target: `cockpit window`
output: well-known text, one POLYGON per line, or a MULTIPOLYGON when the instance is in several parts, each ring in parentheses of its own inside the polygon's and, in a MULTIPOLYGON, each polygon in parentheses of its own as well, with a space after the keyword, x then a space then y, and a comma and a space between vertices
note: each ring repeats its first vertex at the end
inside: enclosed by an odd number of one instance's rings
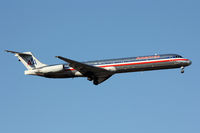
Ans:
POLYGON ((174 56, 177 58, 182 58, 182 56, 178 55, 174 56))

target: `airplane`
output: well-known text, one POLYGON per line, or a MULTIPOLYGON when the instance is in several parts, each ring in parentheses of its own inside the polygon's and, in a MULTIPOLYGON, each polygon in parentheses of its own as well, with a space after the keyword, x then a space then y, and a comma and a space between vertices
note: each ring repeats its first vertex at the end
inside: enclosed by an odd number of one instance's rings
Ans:
POLYGON ((51 65, 47 65, 42 63, 37 59, 35 57, 31 52, 18 52, 7 50, 4 51, 15 54, 18 58, 24 65, 27 69, 24 73, 26 75, 35 75, 44 77, 49 78, 67 78, 82 77, 86 77, 89 81, 93 81, 93 85, 97 85, 103 82, 112 76, 112 75, 120 73, 132 72, 145 71, 165 69, 181 68, 181 73, 184 73, 184 68, 187 66, 191 65, 191 60, 184 58, 181 56, 177 54, 162 54, 158 55, 158 54, 147 56, 143 56, 124 58, 113 59, 101 60, 82 62, 80 62, 60 56, 56 56, 56 58, 58 58, 66 62, 65 64, 51 65))

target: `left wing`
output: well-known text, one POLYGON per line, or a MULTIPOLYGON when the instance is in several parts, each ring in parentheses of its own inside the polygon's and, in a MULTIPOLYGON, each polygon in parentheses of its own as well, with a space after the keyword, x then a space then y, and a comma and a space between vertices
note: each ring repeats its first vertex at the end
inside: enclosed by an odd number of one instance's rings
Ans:
POLYGON ((90 65, 76 61, 66 58, 59 56, 55 56, 58 58, 69 63, 69 66, 72 67, 78 71, 85 76, 88 77, 89 80, 93 80, 93 82, 96 86, 97 85, 103 82, 109 78, 113 75, 113 72, 107 70, 102 68, 90 65))

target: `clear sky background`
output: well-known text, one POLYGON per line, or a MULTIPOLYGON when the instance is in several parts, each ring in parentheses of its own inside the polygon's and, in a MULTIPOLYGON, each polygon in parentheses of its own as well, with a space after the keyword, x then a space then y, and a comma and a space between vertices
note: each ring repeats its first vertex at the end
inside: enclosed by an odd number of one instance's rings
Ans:
POLYGON ((186 133, 191 132, 196 133, 200 133, 200 97, 199 76, 200 56, 199 52, 200 48, 200 0, 125 0, 121 1, 117 0, 58 0, 54 1, 50 0, 36 0, 32 1, 24 0, 8 0, 4 1, 0 1, 0 51, 1 68, 0 101, 0 132, 3 133, 134 133, 186 133), (64 62, 53 57, 59 55, 80 61, 148 55, 155 54, 176 53, 192 60, 193 64, 185 69, 185 73, 181 74, 179 69, 144 72, 131 73, 115 75, 105 82, 97 86, 95 86, 84 78, 66 79, 49 79, 38 77, 24 75, 25 67, 11 54, 4 52, 5 49, 23 52, 30 51, 44 63, 49 64, 63 63, 64 62))

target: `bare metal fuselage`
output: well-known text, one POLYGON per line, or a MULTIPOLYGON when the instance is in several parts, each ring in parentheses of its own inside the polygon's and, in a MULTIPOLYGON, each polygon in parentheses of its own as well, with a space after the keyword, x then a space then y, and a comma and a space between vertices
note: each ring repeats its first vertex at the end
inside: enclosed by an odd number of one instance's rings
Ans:
MULTIPOLYGON (((123 58, 119 59, 101 60, 97 61, 83 62, 86 64, 98 67, 100 67, 113 72, 113 74, 120 73, 132 72, 143 71, 156 70, 165 69, 182 68, 191 64, 191 61, 188 59, 183 58, 180 56, 173 54, 168 54, 170 55, 148 56, 141 57, 123 58)), ((42 76, 49 78, 68 78, 79 77, 83 77, 85 76, 75 69, 71 67, 67 64, 63 64, 63 69, 60 71, 57 72, 41 73, 36 74, 42 76)), ((59 65, 52 65, 55 66, 61 66, 59 65)))
POLYGON ((122 73, 131 72, 142 71, 157 70, 164 69, 181 68, 181 73, 185 72, 184 71, 184 66, 188 66, 192 63, 191 62, 190 60, 182 57, 182 56, 175 54, 167 54, 159 55, 143 56, 126 58, 114 59, 103 60, 84 62, 80 62, 73 60, 60 56, 55 56, 58 58, 68 63, 66 64, 52 65, 48 65, 44 64, 37 59, 31 52, 18 52, 7 50, 5 51, 11 53, 18 57, 19 61, 21 61, 28 70, 24 71, 26 75, 35 75, 50 78, 66 78, 83 77, 87 77, 89 81, 93 81, 94 84, 97 85, 103 82, 109 78, 113 75, 117 73, 122 73))

